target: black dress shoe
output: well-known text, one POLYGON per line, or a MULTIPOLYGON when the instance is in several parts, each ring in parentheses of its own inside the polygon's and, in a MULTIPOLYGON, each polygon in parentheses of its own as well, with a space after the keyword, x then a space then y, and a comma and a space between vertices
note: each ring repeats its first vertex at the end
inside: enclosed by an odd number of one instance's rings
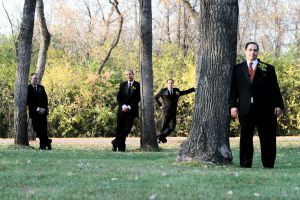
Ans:
POLYGON ((52 144, 52 139, 48 139, 48 144, 46 146, 48 150, 51 150, 52 149, 51 142, 52 144))
POLYGON ((42 145, 38 148, 41 150, 47 150, 46 147, 47 146, 42 145))
POLYGON ((112 145, 112 151, 115 151, 113 152, 117 151, 117 147, 115 139, 114 139, 111 141, 112 145))
POLYGON ((160 143, 166 143, 167 141, 166 137, 160 136, 158 136, 157 139, 158 139, 158 143, 162 142, 160 143))

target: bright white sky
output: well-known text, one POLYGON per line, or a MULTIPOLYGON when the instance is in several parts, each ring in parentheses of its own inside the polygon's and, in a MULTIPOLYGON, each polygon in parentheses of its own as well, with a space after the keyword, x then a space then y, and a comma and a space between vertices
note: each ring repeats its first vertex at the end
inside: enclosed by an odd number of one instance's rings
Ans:
POLYGON ((10 33, 11 29, 10 30, 10 25, 4 9, 3 6, 3 4, 13 21, 17 18, 18 15, 19 17, 21 12, 22 14, 23 3, 24 5, 24 0, 0 0, 0 34, 5 34, 10 33))

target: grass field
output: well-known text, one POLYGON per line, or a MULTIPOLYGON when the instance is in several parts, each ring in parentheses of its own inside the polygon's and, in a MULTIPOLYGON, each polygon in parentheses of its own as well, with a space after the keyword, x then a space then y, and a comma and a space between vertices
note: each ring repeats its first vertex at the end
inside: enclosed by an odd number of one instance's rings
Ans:
POLYGON ((36 149, 19 149, 13 146, 13 139, 0 139, 0 199, 6 200, 11 199, 60 199, 121 199, 206 199, 300 199, 300 137, 280 137, 278 141, 277 161, 274 169, 261 169, 259 142, 255 137, 255 156, 252 169, 239 168, 238 157, 238 138, 232 138, 231 143, 234 159, 233 165, 224 166, 216 166, 201 164, 184 164, 175 162, 179 145, 185 138, 170 138, 167 144, 161 145, 161 152, 139 152, 139 138, 127 138, 128 151, 124 153, 111 152, 111 138, 71 139, 53 139, 53 151, 47 151, 37 150, 38 142, 30 142, 36 149))

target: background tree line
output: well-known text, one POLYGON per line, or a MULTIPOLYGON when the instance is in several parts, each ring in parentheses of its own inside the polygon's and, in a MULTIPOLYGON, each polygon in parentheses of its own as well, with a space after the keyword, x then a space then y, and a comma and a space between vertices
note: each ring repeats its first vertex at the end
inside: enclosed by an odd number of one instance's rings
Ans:
MULTIPOLYGON (((133 68, 136 73, 136 79, 140 80, 139 64, 138 13, 138 0, 119 3, 120 12, 124 20, 121 27, 120 18, 114 6, 107 1, 79 1, 75 5, 71 5, 64 1, 50 2, 45 12, 51 39, 47 63, 42 83, 46 88, 49 98, 50 107, 49 126, 49 133, 56 137, 81 137, 110 136, 114 133, 116 106, 115 94, 119 83, 123 80, 123 71, 127 68, 133 68), (119 36, 118 44, 112 49, 114 43, 119 36), (105 60, 110 51, 109 59, 105 60)), ((260 44, 263 52, 261 59, 275 65, 279 81, 287 109, 285 115, 280 118, 280 128, 278 134, 287 135, 294 135, 299 134, 300 122, 300 110, 299 99, 300 95, 299 50, 300 43, 299 30, 299 7, 296 1, 292 1, 288 4, 277 0, 264 1, 256 0, 254 4, 245 0, 239 2, 240 10, 238 42, 238 59, 242 59, 242 52, 243 44, 249 40, 255 40, 260 44)), ((166 79, 174 77, 176 86, 185 89, 194 86, 196 78, 197 35, 198 30, 195 15, 199 10, 199 1, 184 1, 166 0, 154 2, 153 11, 153 68, 154 92, 158 92, 160 88, 165 86, 166 79)), ((13 95, 16 70, 14 35, 0 35, 0 74, 1 78, 0 113, 0 131, 2 137, 12 136, 13 120, 13 95)), ((191 123, 194 101, 193 95, 181 98, 178 113, 179 122, 175 134, 179 136, 186 136, 191 123)), ((35 71, 40 45, 38 38, 41 34, 40 29, 35 29, 32 56, 32 71, 35 71)), ((231 124, 232 135, 236 135, 238 128, 237 121, 231 124)), ((139 129, 137 125, 133 134, 139 135, 139 129)), ((13 29, 17 30, 18 24, 13 24, 13 29)))

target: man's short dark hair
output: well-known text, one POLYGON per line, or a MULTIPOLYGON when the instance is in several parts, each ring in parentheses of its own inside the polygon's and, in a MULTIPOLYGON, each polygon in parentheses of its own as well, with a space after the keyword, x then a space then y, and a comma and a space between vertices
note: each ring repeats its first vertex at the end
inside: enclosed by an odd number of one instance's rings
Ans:
POLYGON ((166 83, 167 82, 168 84, 168 81, 172 81, 174 84, 174 80, 172 79, 167 79, 166 83))
POLYGON ((259 45, 255 42, 250 42, 246 43, 245 47, 245 51, 249 45, 252 44, 257 46, 257 51, 259 51, 259 45))

